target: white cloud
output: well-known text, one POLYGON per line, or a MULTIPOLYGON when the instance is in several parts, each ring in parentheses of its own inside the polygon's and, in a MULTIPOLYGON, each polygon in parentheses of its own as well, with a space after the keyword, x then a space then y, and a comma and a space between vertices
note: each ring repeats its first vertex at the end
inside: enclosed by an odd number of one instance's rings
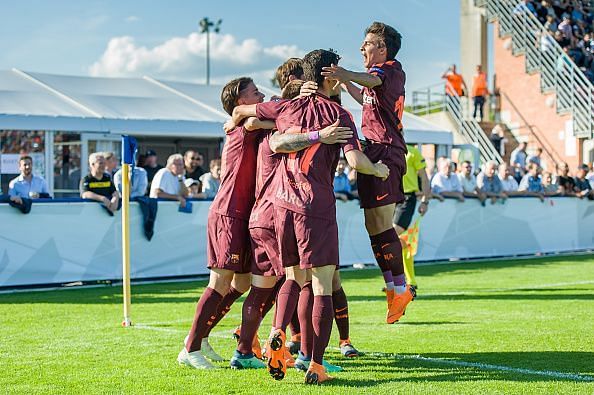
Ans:
POLYGON ((137 22, 141 19, 139 17, 134 15, 131 15, 125 18, 125 20, 126 22, 131 23, 137 22))
MULTIPOLYGON (((110 40, 105 51, 97 61, 89 67, 89 74, 93 76, 102 76, 119 77, 148 75, 156 77, 200 81, 204 79, 206 50, 206 35, 194 32, 184 37, 173 37, 160 44, 150 48, 138 44, 135 38, 128 36, 115 37, 110 40)), ((301 56, 305 53, 294 45, 281 44, 265 48, 257 39, 249 38, 241 41, 229 34, 210 34, 211 78, 214 82, 225 76, 252 75, 272 72, 283 61, 289 57, 301 56)))

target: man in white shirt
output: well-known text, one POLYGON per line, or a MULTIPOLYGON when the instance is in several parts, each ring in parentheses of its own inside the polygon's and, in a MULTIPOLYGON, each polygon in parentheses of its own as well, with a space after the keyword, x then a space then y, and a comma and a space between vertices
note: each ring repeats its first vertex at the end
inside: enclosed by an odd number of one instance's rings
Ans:
POLYGON ((220 186, 221 166, 221 159, 214 159, 210 161, 210 172, 204 174, 200 177, 201 187, 201 197, 207 199, 214 199, 218 191, 220 186))
POLYGON ((508 195, 515 193, 518 189, 518 183, 512 175, 512 167, 505 163, 499 165, 498 171, 498 175, 502 185, 504 192, 508 195))
POLYGON ((8 194, 9 194, 11 200, 19 204, 23 204, 21 198, 39 198, 41 194, 47 194, 49 193, 46 181, 42 177, 36 176, 32 174, 32 168, 33 162, 31 156, 24 156, 19 159, 19 165, 20 175, 10 181, 8 194))
POLYGON ((477 185, 477 181, 476 177, 473 173, 473 167, 470 161, 464 161, 461 165, 460 171, 457 175, 461 186, 463 190, 463 195, 467 197, 475 197, 479 199, 481 204, 486 200, 486 196, 480 189, 477 185))
POLYGON ((188 196, 188 190, 184 183, 184 171, 185 173, 183 157, 181 154, 174 154, 169 156, 166 167, 158 171, 155 175, 151 184, 150 195, 151 198, 162 198, 180 201, 180 207, 184 208, 186 204, 185 198, 188 196))
POLYGON ((464 202, 463 189, 456 174, 452 174, 451 169, 451 161, 445 157, 439 157, 437 165, 438 169, 438 173, 435 174, 431 182, 431 188, 433 193, 439 194, 445 197, 453 197, 458 198, 459 201, 464 202))

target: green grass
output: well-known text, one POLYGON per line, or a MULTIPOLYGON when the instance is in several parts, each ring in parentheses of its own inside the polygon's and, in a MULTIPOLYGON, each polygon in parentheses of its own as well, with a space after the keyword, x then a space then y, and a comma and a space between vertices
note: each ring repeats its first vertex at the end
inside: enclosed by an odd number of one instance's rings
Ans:
MULTIPOLYGON (((121 293, 118 286, 43 292, 0 294, 0 392, 15 393, 279 393, 376 393, 381 394, 410 393, 540 393, 594 393, 594 383, 533 372, 546 371, 579 374, 583 378, 594 378, 594 258, 578 257, 424 266, 418 267, 419 296, 400 323, 390 326, 384 324, 384 298, 380 291, 382 280, 377 270, 344 271, 343 282, 350 303, 351 337, 355 345, 369 354, 357 360, 343 360, 336 349, 337 339, 334 329, 327 359, 346 368, 344 372, 335 374, 336 380, 320 387, 304 386, 302 373, 290 371, 284 381, 276 382, 263 371, 234 371, 221 364, 219 371, 201 372, 178 366, 175 360, 191 321, 197 300, 205 283, 197 282, 142 285, 133 286, 133 321, 146 327, 121 328, 121 293), (459 361, 531 370, 524 372, 499 370, 488 366, 462 366, 459 361)), ((231 312, 213 332, 211 343, 222 355, 230 356, 235 346, 229 331, 239 322, 241 303, 237 303, 231 312)), ((265 335, 269 327, 268 317, 259 334, 265 335)))

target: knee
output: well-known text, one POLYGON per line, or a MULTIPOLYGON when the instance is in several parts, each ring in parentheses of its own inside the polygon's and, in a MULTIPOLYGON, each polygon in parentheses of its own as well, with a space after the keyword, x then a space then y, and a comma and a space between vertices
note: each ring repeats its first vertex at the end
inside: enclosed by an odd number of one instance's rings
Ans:
POLYGON ((248 272, 248 274, 236 274, 233 278, 232 285, 234 289, 241 293, 244 293, 248 291, 250 287, 251 283, 251 276, 248 272))

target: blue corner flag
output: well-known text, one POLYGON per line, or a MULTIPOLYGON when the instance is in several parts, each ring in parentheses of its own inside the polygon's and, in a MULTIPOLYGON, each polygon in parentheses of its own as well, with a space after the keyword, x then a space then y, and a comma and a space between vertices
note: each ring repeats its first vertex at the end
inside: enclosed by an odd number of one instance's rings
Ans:
POLYGON ((136 157, 138 150, 137 142, 135 138, 131 136, 127 135, 122 135, 122 153, 121 157, 122 161, 122 164, 128 164, 134 166, 136 161, 136 157))

